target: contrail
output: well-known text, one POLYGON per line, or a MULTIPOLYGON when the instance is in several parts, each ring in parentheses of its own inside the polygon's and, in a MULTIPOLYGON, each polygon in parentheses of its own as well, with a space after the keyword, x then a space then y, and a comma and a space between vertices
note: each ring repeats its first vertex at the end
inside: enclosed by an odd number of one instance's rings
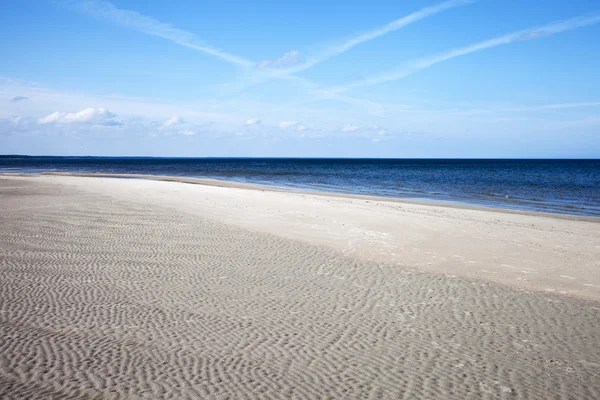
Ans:
POLYGON ((343 43, 330 47, 321 54, 308 60, 304 63, 284 70, 288 73, 294 73, 308 69, 328 59, 341 54, 360 44, 380 37, 386 34, 400 29, 408 25, 448 9, 470 4, 476 0, 451 0, 433 6, 424 8, 418 11, 403 17, 397 19, 387 24, 364 33, 350 39, 343 43))
POLYGON ((540 106, 528 107, 516 108, 512 109, 508 109, 508 111, 519 111, 542 110, 566 109, 574 108, 589 107, 595 107, 600 106, 600 102, 579 102, 577 103, 570 103, 552 104, 540 106))
POLYGON ((600 22, 600 15, 588 17, 579 17, 541 27, 524 30, 512 33, 496 38, 474 44, 469 46, 451 50, 447 52, 428 58, 422 59, 409 64, 404 68, 341 86, 326 90, 326 92, 335 93, 344 92, 353 88, 377 84, 402 79, 421 70, 441 62, 457 57, 498 46, 550 36, 559 33, 594 24, 600 22))
POLYGON ((489 114, 511 112, 547 111, 552 110, 572 109, 579 108, 587 108, 600 107, 600 101, 593 101, 589 102, 582 102, 564 103, 550 104, 531 106, 526 106, 503 108, 473 109, 440 111, 436 112, 449 115, 474 115, 489 114))
POLYGON ((110 2, 99 0, 88 0, 63 3, 89 15, 99 18, 107 20, 117 25, 132 29, 149 35, 158 37, 169 40, 175 43, 216 57, 231 63, 244 67, 250 67, 255 65, 255 63, 237 56, 206 45, 192 33, 176 28, 169 24, 161 22, 153 18, 141 14, 135 11, 120 9, 110 2))

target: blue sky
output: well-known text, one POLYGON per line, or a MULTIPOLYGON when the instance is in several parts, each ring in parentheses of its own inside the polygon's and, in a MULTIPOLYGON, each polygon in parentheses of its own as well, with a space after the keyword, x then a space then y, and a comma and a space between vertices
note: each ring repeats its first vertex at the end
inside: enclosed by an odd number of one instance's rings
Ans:
POLYGON ((170 2, 78 0, 4 0, 0 5, 0 154, 206 156, 473 157, 600 157, 600 2, 587 0, 560 1, 500 0, 293 2, 270 1, 170 2))

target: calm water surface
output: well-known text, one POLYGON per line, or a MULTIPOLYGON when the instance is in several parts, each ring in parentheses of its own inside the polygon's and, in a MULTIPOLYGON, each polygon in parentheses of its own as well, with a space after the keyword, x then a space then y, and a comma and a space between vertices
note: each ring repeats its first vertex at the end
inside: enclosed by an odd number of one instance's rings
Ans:
POLYGON ((92 172, 115 173, 131 173, 210 178, 279 187, 383 196, 400 198, 455 202, 477 205, 600 217, 600 160, 482 160, 434 159, 309 159, 239 158, 148 158, 126 157, 121 158, 73 157, 42 157, 0 156, 0 172, 16 172, 35 173, 51 171, 88 173, 92 172))

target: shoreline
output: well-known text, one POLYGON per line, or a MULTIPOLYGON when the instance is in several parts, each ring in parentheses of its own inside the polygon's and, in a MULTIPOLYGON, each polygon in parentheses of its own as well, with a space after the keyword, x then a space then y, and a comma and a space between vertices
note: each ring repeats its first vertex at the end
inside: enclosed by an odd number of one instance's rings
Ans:
POLYGON ((529 210, 522 210, 509 208, 479 205, 431 199, 416 200, 405 198, 347 193, 341 192, 332 192, 316 190, 307 190, 300 188, 286 188, 224 180, 205 178, 184 177, 163 175, 137 174, 86 173, 56 172, 26 173, 16 173, 4 172, 0 176, 14 176, 21 177, 44 176, 86 177, 97 178, 136 179, 182 183, 218 187, 274 192, 291 193, 329 197, 333 197, 405 204, 409 204, 456 209, 475 210, 519 215, 542 216, 552 218, 600 223, 600 217, 588 216, 565 213, 558 213, 529 210))

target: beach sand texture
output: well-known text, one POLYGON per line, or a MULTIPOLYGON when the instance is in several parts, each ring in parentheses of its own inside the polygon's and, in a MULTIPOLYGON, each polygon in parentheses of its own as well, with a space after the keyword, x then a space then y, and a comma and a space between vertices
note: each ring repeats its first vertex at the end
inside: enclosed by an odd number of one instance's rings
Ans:
POLYGON ((327 197, 149 181, 47 176, 29 178, 0 176, 0 399, 256 399, 357 399, 600 399, 600 304, 597 290, 600 223, 587 221, 406 204, 400 206, 359 199, 327 197), (376 219, 388 221, 392 212, 410 216, 413 226, 389 227, 376 219), (457 263, 444 253, 473 258, 474 263, 457 263), (516 278, 527 275, 528 283, 516 278), (426 236, 435 227, 437 235, 426 236))

